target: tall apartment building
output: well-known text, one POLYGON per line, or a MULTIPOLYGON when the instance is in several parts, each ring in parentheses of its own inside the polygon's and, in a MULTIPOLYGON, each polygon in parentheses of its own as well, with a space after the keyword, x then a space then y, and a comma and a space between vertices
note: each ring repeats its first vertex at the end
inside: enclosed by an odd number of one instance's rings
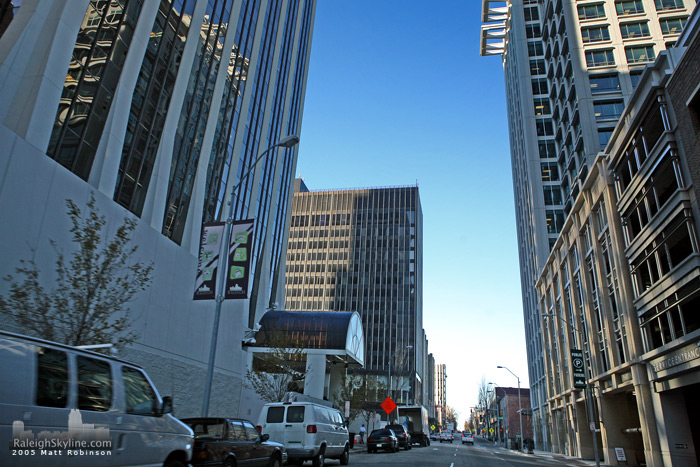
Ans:
POLYGON ((534 286, 598 152, 606 145, 646 65, 678 38, 695 4, 694 0, 522 0, 502 1, 482 0, 481 55, 501 55, 504 67, 521 276, 521 284, 536 448, 551 449, 551 422, 547 410, 548 390, 546 386, 542 328, 538 310, 538 295, 534 286))
POLYGON ((446 388, 446 381, 447 377, 445 364, 436 364, 436 370, 435 383, 436 381, 435 400, 436 408, 438 412, 436 417, 443 430, 444 430, 447 413, 446 388))
POLYGON ((13 272, 20 260, 34 258, 45 275, 42 279, 50 290, 55 254, 50 239, 68 256, 73 248, 67 225, 65 199, 71 199, 82 209, 93 192, 100 213, 106 217, 108 232, 113 232, 126 216, 137 221, 134 242, 139 247, 135 261, 153 262, 153 284, 129 305, 136 313, 132 328, 139 336, 137 343, 119 354, 143 365, 161 388, 175 397, 179 416, 199 415, 213 326, 214 300, 192 301, 203 222, 226 220, 229 206, 233 204, 233 219, 255 219, 249 299, 224 301, 219 340, 211 407, 221 414, 238 414, 246 359, 240 343, 245 331, 260 319, 270 302, 283 299, 284 248, 297 154, 296 148, 279 148, 256 164, 257 156, 286 136, 300 133, 316 4, 316 0, 60 0, 45 2, 25 1, 18 8, 7 1, 0 2, 5 29, 0 40, 0 166, 0 212, 14 227, 0 230, 1 276, 13 272))
POLYGON ((386 382, 391 370, 391 394, 396 402, 423 403, 425 335, 422 325, 422 212, 417 186, 324 191, 309 191, 299 179, 292 206, 287 257, 285 309, 289 311, 357 311, 362 317, 366 345, 364 373, 381 376, 386 382))

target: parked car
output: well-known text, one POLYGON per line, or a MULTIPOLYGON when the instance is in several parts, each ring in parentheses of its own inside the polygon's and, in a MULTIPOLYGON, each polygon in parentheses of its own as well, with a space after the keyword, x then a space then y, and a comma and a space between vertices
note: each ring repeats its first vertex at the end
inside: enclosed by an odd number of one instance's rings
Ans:
POLYGON ((447 430, 445 430, 440 432, 439 440, 441 444, 443 442, 448 442, 452 443, 454 438, 452 432, 447 430))
POLYGON ((435 441, 439 440, 439 433, 437 432, 434 432, 430 433, 430 440, 434 440, 435 441))
POLYGON ((270 440, 284 445, 286 449, 290 463, 296 463, 300 461, 312 460, 314 467, 323 466, 326 458, 339 459, 341 465, 347 465, 349 461, 350 446, 349 441, 349 434, 340 411, 332 407, 312 402, 277 402, 265 404, 258 419, 257 429, 260 433, 269 435, 270 440))
POLYGON ((468 443, 473 445, 474 443, 474 437, 472 433, 464 432, 463 432, 461 437, 462 443, 462 444, 466 444, 468 443))
POLYGON ((397 425, 391 424, 393 425, 386 425, 384 429, 391 429, 395 434, 398 440, 399 446, 407 450, 411 449, 411 436, 408 432, 404 425, 397 425))
POLYGON ((390 452, 399 452, 399 446, 398 439, 394 431, 390 429, 378 429, 371 432, 367 440, 367 449, 368 453, 373 453, 380 449, 390 452))
POLYGON ((206 417, 181 419, 194 431, 194 446, 192 460, 192 466, 219 465, 229 467, 241 465, 250 466, 281 467, 287 460, 287 454, 285 448, 282 444, 269 441, 269 434, 261 435, 250 421, 241 419, 206 417))
POLYGON ((2 380, 0 387, 0 438, 11 444, 15 433, 19 431, 21 440, 41 442, 64 441, 70 438, 93 444, 88 449, 90 455, 76 455, 73 449, 50 449, 53 455, 42 455, 42 449, 23 448, 15 452, 7 447, 0 449, 0 465, 24 466, 61 465, 79 466, 124 465, 155 465, 171 467, 183 467, 189 464, 192 455, 193 433, 189 427, 172 416, 172 400, 168 397, 161 397, 145 371, 140 367, 122 360, 82 349, 0 330, 0 373, 2 380), (40 431, 44 438, 39 440, 40 431))

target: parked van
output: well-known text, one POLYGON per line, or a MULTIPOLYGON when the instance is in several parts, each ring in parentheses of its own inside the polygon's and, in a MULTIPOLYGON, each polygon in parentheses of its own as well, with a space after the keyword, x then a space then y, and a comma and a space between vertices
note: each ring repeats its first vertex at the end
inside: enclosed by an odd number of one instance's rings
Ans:
POLYGON ((0 465, 25 466, 152 466, 185 467, 192 457, 193 431, 171 415, 172 401, 169 397, 161 398, 148 376, 140 367, 118 359, 73 347, 8 332, 0 331, 0 434, 0 465))
POLYGON ((297 461, 312 460, 314 466, 319 467, 324 465, 325 458, 339 459, 341 465, 347 465, 349 461, 349 434, 340 411, 334 408, 311 402, 281 402, 265 404, 260 415, 257 428, 263 434, 268 434, 271 440, 285 445, 290 463, 297 461))

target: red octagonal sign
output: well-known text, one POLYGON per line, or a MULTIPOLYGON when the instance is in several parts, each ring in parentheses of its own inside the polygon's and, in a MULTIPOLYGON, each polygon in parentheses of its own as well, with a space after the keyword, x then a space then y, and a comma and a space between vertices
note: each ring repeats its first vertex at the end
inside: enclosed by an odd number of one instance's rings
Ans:
POLYGON ((390 397, 387 397, 381 404, 382 409, 387 413, 387 415, 394 411, 397 407, 397 406, 394 402, 390 397))

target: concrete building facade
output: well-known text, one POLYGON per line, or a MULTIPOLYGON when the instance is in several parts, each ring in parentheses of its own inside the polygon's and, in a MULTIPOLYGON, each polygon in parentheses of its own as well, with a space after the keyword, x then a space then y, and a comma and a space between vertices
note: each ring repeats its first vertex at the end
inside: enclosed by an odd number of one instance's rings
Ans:
POLYGON ((553 447, 550 429, 553 423, 548 412, 548 392, 541 323, 538 314, 538 296, 534 286, 572 208, 598 152, 606 145, 646 65, 677 40, 696 2, 692 0, 577 1, 573 0, 482 0, 481 55, 501 55, 504 64, 518 241, 521 270, 521 286, 536 448, 548 450, 553 447))
POLYGON ((391 369, 391 396, 398 403, 423 404, 427 340, 422 325, 422 213, 417 186, 353 190, 311 191, 299 179, 292 205, 287 260, 285 309, 289 311, 357 311, 362 318, 366 343, 365 366, 359 373, 378 375, 389 385, 388 376, 391 369))
POLYGON ((601 460, 610 465, 690 466, 699 464, 700 426, 694 415, 699 410, 695 395, 700 388, 700 240, 700 210, 697 196, 699 113, 697 104, 700 85, 700 16, 697 10, 690 16, 676 45, 662 54, 645 70, 605 150, 598 157, 585 182, 539 280, 540 311, 553 317, 543 320, 550 405, 554 425, 553 443, 557 451, 589 458, 594 454, 589 422, 595 425, 601 460), (585 377, 593 387, 593 420, 588 416, 586 396, 575 386, 570 348, 582 349, 588 371, 585 377))
MULTIPOLYGON (((0 40, 0 213, 14 228, 0 230, 1 276, 13 273, 21 260, 34 259, 42 272, 41 281, 50 290, 55 258, 51 240, 68 256, 73 251, 65 205, 67 198, 83 209, 93 194, 100 214, 106 217, 106 232, 113 233, 126 217, 137 222, 132 243, 139 248, 133 260, 154 264, 152 284, 129 304, 134 316, 131 328, 140 336, 134 345, 120 351, 119 356, 143 365, 163 393, 174 396, 178 416, 200 416, 213 327, 214 300, 193 300, 203 222, 226 220, 229 206, 233 205, 233 219, 256 219, 248 299, 223 301, 211 402, 212 414, 254 416, 243 381, 247 358, 241 344, 247 330, 259 321, 271 302, 283 300, 284 254, 297 153, 296 147, 271 151, 258 164, 255 157, 288 135, 300 133, 316 4, 315 0, 126 0, 112 1, 64 0, 50 1, 26 0, 2 13, 6 28, 0 40)), ((3 322, 1 327, 20 332, 11 322, 3 322)))

